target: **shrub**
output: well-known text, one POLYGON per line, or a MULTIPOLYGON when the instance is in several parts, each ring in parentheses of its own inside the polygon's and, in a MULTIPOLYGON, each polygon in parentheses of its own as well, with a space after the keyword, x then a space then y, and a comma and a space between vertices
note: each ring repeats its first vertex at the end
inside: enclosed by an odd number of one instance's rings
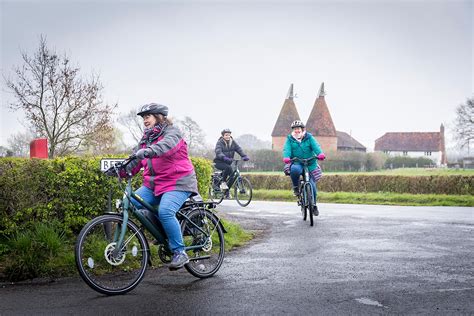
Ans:
POLYGON ((12 236, 8 241, 8 250, 5 256, 5 275, 8 280, 13 281, 17 281, 39 277, 52 276, 56 274, 58 269, 63 271, 71 271, 74 266, 73 262, 72 247, 67 241, 64 234, 56 220, 50 223, 37 223, 29 229, 23 230, 12 236))
POLYGON ((424 157, 418 157, 418 158, 403 156, 397 156, 395 157, 391 157, 386 160, 384 166, 386 169, 401 168, 410 168, 427 167, 431 167, 436 165, 436 163, 432 160, 428 158, 424 157))
MULTIPOLYGON (((318 185, 318 190, 326 192, 387 192, 400 193, 423 194, 436 194, 467 195, 474 194, 474 176, 468 176, 453 175, 447 176, 398 176, 376 175, 324 175, 318 185)), ((251 181, 253 188, 258 189, 291 190, 291 181, 289 177, 282 175, 247 174, 244 176, 251 181)))
MULTIPOLYGON (((99 171, 100 158, 89 158, 68 157, 51 160, 26 159, 18 158, 0 158, 0 239, 4 236, 8 236, 20 229, 31 227, 38 222, 49 222, 57 219, 61 224, 63 229, 69 234, 77 233, 87 221, 107 210, 108 201, 121 198, 122 194, 116 178, 107 177, 99 171)), ((209 181, 212 167, 208 160, 201 158, 191 158, 198 178, 198 188, 203 196, 207 196, 209 181)), ((138 175, 133 178, 133 186, 136 188, 141 185, 142 178, 138 175)))

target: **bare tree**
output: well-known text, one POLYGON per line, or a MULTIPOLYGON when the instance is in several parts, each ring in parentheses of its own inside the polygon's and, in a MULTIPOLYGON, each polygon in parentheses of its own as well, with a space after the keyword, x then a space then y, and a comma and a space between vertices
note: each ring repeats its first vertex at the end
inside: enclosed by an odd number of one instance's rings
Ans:
POLYGON ((263 141, 259 139, 255 136, 251 134, 244 134, 234 139, 245 151, 245 149, 250 150, 267 149, 271 149, 271 143, 267 141, 263 141))
POLYGON ((87 140, 83 143, 82 149, 83 153, 95 155, 106 154, 116 154, 120 153, 127 152, 126 147, 122 140, 122 132, 118 128, 107 126, 100 130, 95 133, 94 137, 87 140))
POLYGON ((183 120, 176 120, 176 124, 181 130, 183 134, 183 138, 186 140, 188 147, 190 154, 200 154, 206 148, 205 141, 205 135, 199 124, 186 115, 183 120))
POLYGON ((136 111, 132 110, 126 114, 121 115, 118 119, 119 124, 123 126, 128 130, 135 141, 135 143, 138 143, 141 139, 143 135, 144 132, 143 127, 143 120, 140 116, 136 115, 136 111))
POLYGON ((11 151, 13 156, 18 157, 29 157, 30 143, 35 137, 31 132, 26 132, 24 133, 18 133, 14 134, 7 139, 8 145, 9 150, 11 151))
POLYGON ((39 136, 47 137, 49 145, 49 158, 59 155, 63 155, 77 150, 83 142, 92 138, 96 132, 102 130, 111 124, 111 115, 116 105, 103 104, 101 93, 103 89, 98 77, 93 74, 89 80, 82 79, 79 74, 79 68, 71 66, 69 58, 65 55, 61 57, 47 47, 46 39, 41 36, 39 48, 32 58, 26 53, 22 53, 23 65, 14 69, 15 79, 5 79, 7 87, 12 91, 15 99, 9 106, 13 109, 23 109, 27 118, 39 136))
POLYGON ((10 157, 14 155, 13 151, 10 149, 6 147, 2 146, 0 146, 0 157, 10 157))
POLYGON ((467 146, 469 154, 469 147, 470 143, 474 138, 474 98, 468 98, 466 103, 459 105, 456 110, 457 115, 455 123, 455 130, 456 138, 459 142, 462 148, 467 146))

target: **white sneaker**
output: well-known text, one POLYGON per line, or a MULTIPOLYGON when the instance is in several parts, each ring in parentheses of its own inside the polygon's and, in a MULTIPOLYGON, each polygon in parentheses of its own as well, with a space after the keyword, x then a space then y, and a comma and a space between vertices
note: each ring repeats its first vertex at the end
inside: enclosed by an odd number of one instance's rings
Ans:
POLYGON ((225 183, 227 182, 222 182, 220 185, 220 189, 223 190, 227 190, 228 188, 227 184, 225 183))

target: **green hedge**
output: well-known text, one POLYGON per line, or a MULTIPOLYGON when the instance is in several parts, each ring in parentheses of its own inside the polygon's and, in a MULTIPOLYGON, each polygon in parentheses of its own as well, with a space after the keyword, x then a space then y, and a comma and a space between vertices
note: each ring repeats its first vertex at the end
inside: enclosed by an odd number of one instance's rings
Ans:
MULTIPOLYGON (((387 192, 400 193, 423 194, 438 194, 465 195, 474 194, 474 176, 468 176, 453 175, 449 176, 398 176, 376 175, 324 175, 318 185, 318 190, 325 192, 387 192)), ((282 175, 277 175, 248 174, 244 175, 251 181, 253 188, 260 189, 291 190, 291 181, 289 177, 282 175)))
MULTIPOLYGON (((113 201, 122 195, 116 178, 107 177, 100 172, 100 158, 89 158, 68 157, 48 160, 13 158, 0 158, 0 238, 8 236, 16 230, 26 227, 31 227, 33 222, 47 222, 56 219, 63 223, 65 230, 75 233, 92 217, 102 213, 107 209, 109 194, 113 201)), ((198 187, 203 197, 207 196, 209 181, 212 170, 211 162, 205 159, 192 157, 191 161, 195 167, 198 179, 198 187)), ((141 176, 137 175, 134 179, 134 187, 138 188, 141 184, 141 176)))

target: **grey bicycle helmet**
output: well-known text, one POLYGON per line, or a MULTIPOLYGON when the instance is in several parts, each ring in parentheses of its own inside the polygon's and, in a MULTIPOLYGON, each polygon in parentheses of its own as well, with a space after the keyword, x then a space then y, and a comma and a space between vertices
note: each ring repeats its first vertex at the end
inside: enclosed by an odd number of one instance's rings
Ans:
POLYGON ((227 129, 223 129, 221 132, 222 137, 225 133, 232 133, 230 129, 226 128, 227 129))
POLYGON ((164 116, 168 116, 168 108, 167 106, 155 103, 151 103, 141 106, 137 114, 139 116, 143 116, 147 114, 161 114, 164 116))
POLYGON ((292 129, 297 127, 304 128, 305 128, 305 124, 301 121, 300 120, 296 120, 292 122, 291 127, 292 129))

